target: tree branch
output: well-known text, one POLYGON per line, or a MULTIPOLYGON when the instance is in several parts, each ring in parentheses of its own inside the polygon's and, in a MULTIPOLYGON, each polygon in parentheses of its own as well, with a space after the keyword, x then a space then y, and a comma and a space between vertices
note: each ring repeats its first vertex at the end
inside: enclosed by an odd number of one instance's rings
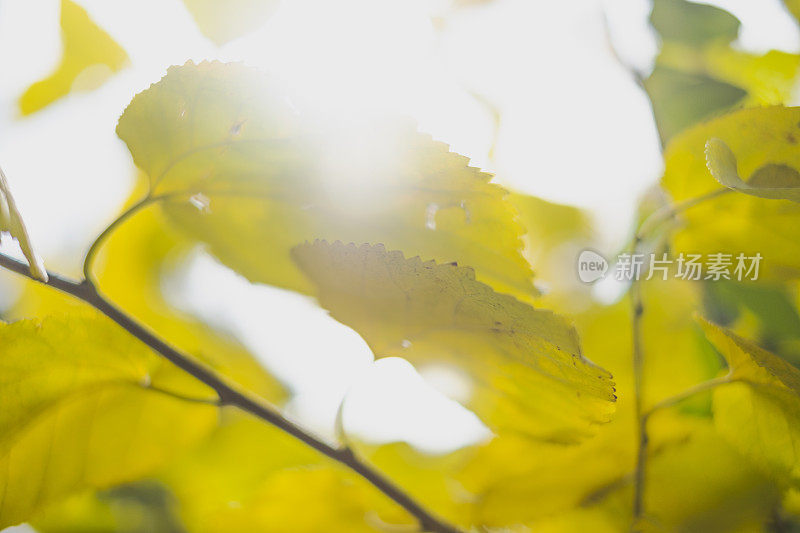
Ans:
MULTIPOLYGON (((698 385, 675 397, 665 400, 647 411, 643 410, 643 397, 644 351, 642 339, 642 320, 644 308, 638 277, 634 271, 629 294, 632 308, 632 340, 635 408, 638 431, 638 443, 636 463, 634 475, 633 519, 632 530, 638 530, 640 521, 644 513, 644 490, 645 486, 648 438, 647 425, 648 418, 655 410, 675 404, 692 395, 731 381, 727 376, 698 385)), ((700 196, 665 206, 654 212, 639 225, 633 239, 632 254, 637 254, 642 243, 663 223, 672 219, 679 214, 695 206, 728 193, 732 189, 720 188, 700 196)))
MULTIPOLYGON (((283 416, 277 409, 258 397, 240 389, 218 374, 208 366, 177 350, 103 297, 88 278, 80 282, 67 279, 55 273, 49 273, 49 280, 45 284, 81 300, 92 306, 160 355, 214 390, 219 397, 219 406, 234 406, 271 424, 289 434, 328 457, 346 466, 358 474, 416 518, 422 530, 439 533, 459 533, 458 529, 434 516, 382 474, 357 458, 349 448, 339 449, 324 442, 283 416)), ((0 266, 6 269, 41 283, 32 276, 27 264, 0 253, 0 266)), ((124 213, 122 217, 126 218, 148 202, 144 200, 124 213)), ((86 259, 90 266, 93 254, 86 259)), ((100 237, 109 235, 106 231, 100 237)), ((101 237, 95 243, 103 242, 101 237)))
MULTIPOLYGON (((642 342, 642 330, 641 325, 644 309, 638 280, 634 278, 631 283, 630 296, 632 311, 632 340, 635 408, 636 417, 638 425, 638 440, 637 455, 634 478, 633 520, 632 529, 637 530, 639 521, 643 513, 643 492, 644 492, 648 437, 646 427, 646 419, 643 412, 643 370, 644 356, 642 342)), ((640 242, 638 235, 634 242, 633 253, 637 252, 640 242)))

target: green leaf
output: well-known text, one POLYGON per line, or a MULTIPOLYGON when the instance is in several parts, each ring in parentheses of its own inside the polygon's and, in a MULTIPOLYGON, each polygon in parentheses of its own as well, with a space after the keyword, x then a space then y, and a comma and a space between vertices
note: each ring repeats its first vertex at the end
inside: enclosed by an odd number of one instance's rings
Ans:
MULTIPOLYGON (((712 178, 706 165, 705 145, 709 139, 715 138, 725 143, 736 156, 736 168, 739 176, 750 176, 748 187, 759 187, 761 193, 768 193, 769 186, 785 186, 795 181, 790 170, 800 168, 800 108, 775 106, 737 111, 691 128, 673 139, 665 151, 665 170, 661 184, 677 203, 720 191, 719 184, 712 178)), ((763 257, 759 278, 778 280, 793 279, 800 276, 800 228, 796 223, 800 208, 795 202, 774 203, 748 194, 726 194, 706 201, 682 212, 679 219, 680 226, 674 234, 672 243, 674 252, 708 254, 721 253, 753 255, 760 253, 763 257)), ((716 173, 733 171, 730 158, 715 156, 716 173)))
POLYGON ((651 24, 664 40, 681 42, 692 45, 700 45, 717 40, 728 43, 737 38, 741 23, 737 18, 726 11, 714 6, 689 2, 685 0, 654 0, 650 18, 651 24))
POLYGON ((206 434, 216 422, 216 407, 175 398, 171 393, 200 398, 213 398, 213 391, 188 380, 107 319, 78 313, 67 318, 50 317, 40 322, 29 320, 0 325, 0 405, 0 521, 0 528, 27 520, 47 505, 88 487, 105 487, 143 477, 206 434))
POLYGON ((643 83, 652 102, 654 113, 661 138, 666 140, 700 120, 727 109, 741 101, 748 95, 745 90, 732 84, 717 80, 705 74, 689 73, 669 67, 658 65, 643 83))
POLYGON ((61 0, 61 23, 63 50, 61 62, 57 68, 49 77, 34 84, 21 96, 19 104, 23 115, 32 114, 75 90, 92 90, 103 84, 111 74, 120 70, 128 64, 128 57, 124 50, 104 31, 91 20, 84 9, 70 0, 61 0))
POLYGON ((0 233, 6 232, 10 234, 12 238, 17 240, 23 253, 27 260, 30 267, 31 273, 37 279, 45 282, 49 279, 41 257, 35 252, 29 235, 21 215, 16 205, 5 175, 0 168, 0 233))
POLYGON ((208 244, 211 252, 225 264, 254 281, 305 292, 312 290, 291 260, 289 251, 299 243, 319 238, 358 242, 382 242, 404 252, 472 264, 481 280, 526 299, 533 295, 530 266, 521 254, 523 231, 503 189, 490 182, 490 176, 468 165, 468 158, 450 152, 447 146, 417 132, 409 124, 392 122, 373 126, 352 137, 340 132, 327 136, 312 132, 292 108, 274 82, 243 65, 214 63, 172 67, 165 78, 134 98, 121 118, 116 132, 127 144, 137 165, 150 177, 151 195, 168 196, 161 202, 169 220, 193 238, 208 244))
POLYGON ((728 362, 730 369, 730 376, 734 383, 717 388, 714 392, 714 419, 718 431, 744 454, 750 457, 766 471, 781 478, 800 479, 800 392, 800 371, 779 357, 725 329, 705 321, 700 321, 707 336, 728 362))
POLYGON ((724 141, 713 138, 706 141, 706 153, 707 165, 713 177, 723 185, 743 193, 763 198, 788 200, 800 202, 800 173, 792 167, 780 164, 768 164, 755 171, 747 183, 739 177, 736 159, 733 153, 724 141))
POLYGON ((251 32, 261 27, 277 8, 280 0, 182 0, 192 15, 201 31, 205 35, 218 45, 222 45, 236 38, 251 32))
POLYGON ((497 293, 476 279, 472 269, 451 264, 424 262, 418 257, 407 259, 399 252, 388 252, 381 246, 318 242, 297 247, 292 255, 317 288, 319 302, 339 321, 351 327, 363 336, 377 357, 397 356, 406 358, 419 367, 438 364, 450 366, 469 378, 473 388, 470 398, 460 400, 476 412, 494 431, 512 431, 561 442, 574 442, 592 433, 594 425, 608 421, 615 398, 611 375, 588 361, 581 354, 576 332, 567 320, 547 310, 536 309, 507 295, 497 293))
POLYGON ((686 128, 736 106, 753 106, 783 104, 791 101, 800 65, 800 56, 773 50, 761 55, 744 52, 732 46, 732 41, 737 37, 740 23, 733 15, 717 7, 680 0, 655 0, 650 22, 661 37, 661 48, 653 72, 643 83, 652 102, 659 133, 663 144, 686 128))

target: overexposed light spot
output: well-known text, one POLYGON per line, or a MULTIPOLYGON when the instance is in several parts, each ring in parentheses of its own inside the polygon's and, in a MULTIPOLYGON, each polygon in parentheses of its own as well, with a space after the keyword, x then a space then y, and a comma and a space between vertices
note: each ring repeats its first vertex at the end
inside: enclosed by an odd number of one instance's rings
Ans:
POLYGON ((773 49, 794 53, 800 52, 800 30, 795 22, 780 0, 703 0, 695 2, 717 6, 726 10, 738 18, 742 23, 737 42, 737 46, 744 50, 760 54, 773 49))
POLYGON ((458 369, 453 367, 440 365, 425 365, 418 370, 420 374, 430 386, 437 390, 449 398, 459 402, 466 402, 470 397, 472 392, 472 388, 469 377, 465 375, 458 369))
POLYGON ((372 353, 362 338, 351 329, 336 321, 311 298, 285 290, 251 283, 198 249, 185 266, 165 281, 165 288, 171 303, 236 336, 269 368, 295 391, 320 390, 337 376, 356 374, 373 361, 372 353))
POLYGON ((630 282, 619 280, 615 277, 612 271, 605 277, 594 284, 591 293, 593 298, 598 302, 605 305, 611 305, 621 300, 627 292, 630 287, 630 282))
POLYGON ((365 374, 351 389, 345 405, 344 421, 349 432, 372 442, 405 441, 422 450, 432 453, 445 453, 467 445, 480 442, 491 437, 491 433, 475 415, 454 401, 445 398, 421 377, 407 361, 399 358, 387 358, 376 361, 369 373, 365 374))
POLYGON ((657 34, 650 24, 649 19, 652 6, 650 0, 603 0, 603 8, 608 25, 610 44, 614 47, 622 62, 645 76, 652 70, 659 47, 657 34))
MULTIPOLYGON (((637 197, 659 177, 661 167, 660 145, 648 98, 612 53, 603 19, 603 4, 598 0, 582 0, 544 4, 522 0, 504 0, 481 9, 475 9, 449 24, 445 42, 451 67, 466 85, 496 104, 501 119, 493 168, 500 183, 550 200, 590 208, 609 224, 597 228, 608 239, 618 238, 631 218, 637 197)), ((643 15, 641 6, 632 5, 635 20, 643 15)))

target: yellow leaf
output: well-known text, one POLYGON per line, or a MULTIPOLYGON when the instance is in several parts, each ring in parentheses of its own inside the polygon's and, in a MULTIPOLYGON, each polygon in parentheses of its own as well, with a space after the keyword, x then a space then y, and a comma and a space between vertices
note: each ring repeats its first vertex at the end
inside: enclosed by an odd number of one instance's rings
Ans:
POLYGON ((344 532, 381 531, 382 518, 407 527, 414 524, 413 519, 361 478, 315 452, 298 441, 274 428, 240 413, 231 412, 229 417, 207 442, 168 469, 161 477, 178 499, 180 514, 189 532, 208 533, 236 531, 266 531, 280 533, 314 533, 318 531, 344 532))
POLYGON ((192 15, 201 31, 205 35, 218 45, 222 45, 234 39, 257 29, 266 21, 279 5, 279 0, 182 0, 192 15))
POLYGON ((22 95, 19 102, 22 115, 30 115, 75 90, 83 91, 92 90, 103 84, 110 75, 120 70, 128 64, 128 57, 124 50, 104 31, 91 20, 84 9, 70 0, 61 0, 61 22, 63 49, 62 61, 57 68, 49 77, 34 84, 22 95))
POLYGON ((763 198, 791 200, 800 203, 800 173, 792 167, 781 165, 769 164, 758 169, 747 183, 739 177, 735 155, 723 141, 714 138, 706 142, 706 155, 708 168, 714 178, 725 186, 743 193, 763 198))
POLYGON ((503 189, 490 182, 490 176, 468 165, 468 159, 449 151, 447 146, 415 131, 410 125, 394 123, 371 126, 352 138, 342 132, 327 137, 310 131, 272 81, 241 65, 215 63, 172 67, 165 78, 134 98, 120 120, 117 131, 128 146, 137 165, 150 177, 151 195, 168 197, 161 202, 170 221, 198 240, 207 243, 214 256, 252 281, 308 292, 310 288, 288 255, 294 245, 319 238, 358 242, 382 242, 393 249, 473 265, 480 280, 528 299, 533 293, 530 266, 521 254, 523 231, 503 189))
POLYGON ((731 378, 735 383, 719 387, 714 393, 714 418, 718 430, 743 453, 751 457, 768 472, 782 478, 800 479, 800 371, 779 357, 721 327, 704 321, 703 326, 707 336, 729 363, 731 378))
MULTIPOLYGON (((595 518, 599 510, 619 530, 630 528, 632 474, 637 454, 637 426, 633 393, 631 322, 630 303, 625 300, 610 306, 594 305, 575 316, 585 355, 613 372, 619 397, 613 419, 607 424, 598 427, 596 435, 574 446, 566 446, 504 434, 479 448, 454 477, 474 497, 471 506, 476 523, 497 528, 523 524, 533 530, 580 531, 580 518, 587 513, 595 518)), ((699 303, 695 284, 673 280, 665 282, 655 279, 641 284, 646 309, 643 319, 645 408, 716 375, 719 369, 718 356, 707 349, 701 332, 695 326, 691 313, 699 303)), ((708 398, 682 405, 687 415, 666 416, 663 412, 649 420, 651 456, 658 456, 664 449, 681 445, 698 429, 691 419, 708 412, 708 398)), ((691 470, 686 473, 686 486, 695 486, 694 501, 715 502, 715 492, 728 481, 725 472, 691 470)), ((666 475, 648 480, 648 503, 652 505, 673 490, 666 475)), ((694 519, 686 506, 670 508, 658 505, 657 520, 667 522, 694 519)), ((699 504, 692 512, 705 512, 699 504)))
POLYGON ((41 322, 23 321, 0 325, 0 401, 4 407, 0 415, 0 518, 0 528, 26 520, 45 506, 88 487, 105 487, 143 477, 206 434, 216 422, 216 407, 179 399, 174 394, 202 399, 215 397, 213 392, 198 384, 171 379, 172 368, 155 357, 148 349, 102 316, 77 314, 68 318, 49 318, 41 322))
MULTIPOLYGON (((777 167, 800 168, 800 108, 775 106, 737 111, 691 128, 673 139, 665 151, 665 172, 661 183, 676 202, 697 198, 721 189, 706 166, 705 145, 709 139, 715 138, 725 143, 736 156, 738 175, 750 177, 751 186, 766 182, 778 183, 773 176, 777 167)), ((749 195, 727 194, 706 201, 681 213, 680 218, 681 226, 673 238, 674 252, 706 254, 721 253, 753 255, 762 254, 761 277, 772 279, 797 278, 800 274, 800 229, 795 222, 800 211, 800 206, 793 202, 771 202, 749 195)), ((788 171, 779 173, 785 178, 788 171)))
POLYGON ((480 416, 496 431, 512 431, 561 442, 574 442, 592 433, 592 426, 609 420, 615 398, 611 375, 590 362, 581 355, 577 334, 567 320, 547 310, 536 309, 510 296, 497 293, 477 280, 471 268, 422 261, 419 257, 406 260, 400 252, 387 252, 383 246, 331 244, 319 241, 297 247, 293 253, 298 264, 317 287, 320 304, 329 310, 334 318, 356 330, 364 337, 377 357, 397 356, 406 358, 418 366, 442 364, 457 369, 469 378, 473 388, 470 398, 460 400, 480 416))
POLYGON ((48 276, 41 258, 35 251, 32 244, 26 227, 12 195, 5 175, 0 168, 0 233, 7 232, 11 235, 11 237, 17 240, 29 264, 31 273, 37 279, 44 282, 48 281, 48 276))

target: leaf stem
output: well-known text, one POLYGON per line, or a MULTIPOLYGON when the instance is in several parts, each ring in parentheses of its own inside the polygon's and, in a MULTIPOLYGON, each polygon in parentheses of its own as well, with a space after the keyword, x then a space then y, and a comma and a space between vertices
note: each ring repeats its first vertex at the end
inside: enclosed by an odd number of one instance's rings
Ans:
POLYGON ((191 403, 196 403, 210 405, 218 407, 221 407, 221 403, 218 397, 216 398, 209 398, 193 397, 150 384, 144 386, 144 389, 155 392, 183 401, 191 403))
POLYGON ((672 204, 664 206, 650 214, 642 223, 636 233, 636 238, 639 242, 634 244, 638 244, 649 236, 661 224, 673 218, 677 215, 699 204, 731 192, 732 189, 725 188, 721 188, 702 195, 672 204))
POLYGON ((723 385, 737 382, 738 380, 732 377, 730 373, 722 376, 706 381, 697 384, 676 395, 658 402, 645 412, 643 414, 645 421, 657 411, 677 405, 682 402, 701 393, 709 391, 723 385))
MULTIPOLYGON (((333 460, 339 462, 358 474, 417 519, 422 530, 438 533, 459 533, 459 529, 437 518, 377 470, 357 458, 350 448, 336 448, 317 438, 284 416, 275 408, 260 398, 240 389, 206 365, 179 351, 104 298, 88 278, 82 281, 73 281, 54 273, 49 273, 49 281, 41 282, 32 276, 26 263, 0 253, 0 266, 13 272, 61 291, 85 302, 106 316, 157 353, 214 390, 218 394, 220 406, 234 406, 280 429, 333 460)), ((115 226, 149 203, 149 198, 132 206, 116 221, 115 226)), ((92 256, 87 256, 89 267, 99 245, 110 232, 106 230, 97 241, 92 256)))
POLYGON ((84 279, 91 281, 93 283, 96 281, 92 275, 93 265, 100 250, 112 233, 127 220, 144 208, 152 203, 157 199, 149 195, 132 205, 125 210, 104 229, 92 243, 85 257, 83 265, 83 271, 84 279))

